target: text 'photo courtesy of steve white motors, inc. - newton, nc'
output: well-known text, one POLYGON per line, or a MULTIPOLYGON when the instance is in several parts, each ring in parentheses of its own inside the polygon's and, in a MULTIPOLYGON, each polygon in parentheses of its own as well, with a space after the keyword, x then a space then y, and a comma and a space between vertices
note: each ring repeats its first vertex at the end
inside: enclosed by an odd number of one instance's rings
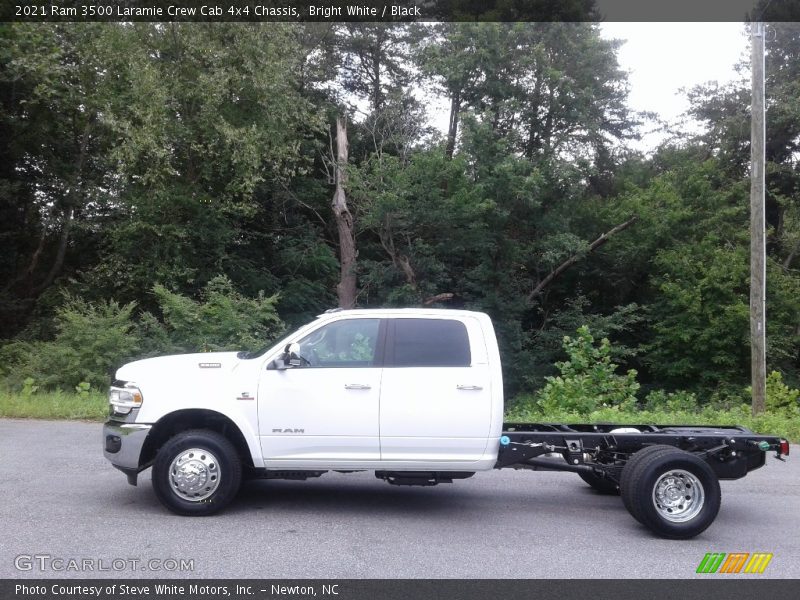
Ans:
POLYGON ((338 596, 342 587, 338 583, 302 584, 264 584, 257 586, 238 584, 170 583, 121 583, 103 584, 94 582, 90 584, 49 583, 45 584, 14 584, 14 594, 18 597, 36 597, 49 596, 98 598, 117 597, 143 598, 148 596, 165 597, 187 597, 191 598, 205 596, 217 598, 230 596, 239 597, 265 594, 271 596, 317 597, 338 596))
POLYGON ((405 18, 422 16, 419 7, 387 4, 379 5, 348 4, 336 6, 317 5, 291 6, 268 6, 255 3, 251 4, 221 5, 211 4, 193 5, 139 6, 86 4, 79 6, 62 6, 54 4, 17 4, 14 8, 14 16, 18 18, 52 17, 111 18, 137 18, 156 19, 161 18, 228 17, 238 18, 263 17, 268 18, 285 17, 317 19, 368 18, 405 18))

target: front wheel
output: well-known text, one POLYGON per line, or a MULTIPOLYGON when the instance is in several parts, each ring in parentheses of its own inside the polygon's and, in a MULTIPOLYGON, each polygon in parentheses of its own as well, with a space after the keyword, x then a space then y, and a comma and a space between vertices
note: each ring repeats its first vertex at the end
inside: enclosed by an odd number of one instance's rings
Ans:
POLYGON ((718 479, 709 465, 701 459, 687 452, 674 448, 668 451, 653 451, 637 466, 632 476, 622 478, 621 493, 630 513, 652 531, 661 536, 672 539, 686 539, 696 536, 710 526, 718 514, 721 503, 721 493, 718 479))
POLYGON ((235 497, 241 485, 242 473, 241 461, 235 448, 228 439, 216 432, 207 430, 190 430, 181 433, 167 441, 159 451, 152 470, 152 484, 157 497, 164 506, 176 514, 192 516, 210 515, 224 509, 235 497))

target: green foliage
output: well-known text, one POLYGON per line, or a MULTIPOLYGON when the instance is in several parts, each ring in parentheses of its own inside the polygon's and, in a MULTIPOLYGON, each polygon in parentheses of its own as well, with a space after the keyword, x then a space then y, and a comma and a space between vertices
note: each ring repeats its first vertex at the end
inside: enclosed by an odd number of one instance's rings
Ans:
POLYGON ((493 129, 507 137, 514 149, 529 158, 561 151, 593 153, 607 144, 607 137, 624 138, 632 121, 624 103, 626 92, 623 73, 618 66, 615 52, 618 42, 604 39, 595 23, 503 23, 454 23, 440 27, 441 39, 431 36, 419 53, 420 62, 425 72, 447 91, 451 99, 456 99, 492 123, 493 129))
POLYGON ((604 337, 597 346, 587 326, 582 326, 577 331, 577 337, 564 336, 564 349, 568 356, 568 360, 556 363, 561 375, 547 377, 545 386, 536 396, 536 404, 542 412, 546 413, 558 410, 573 411, 579 414, 587 414, 602 407, 619 407, 629 409, 636 405, 636 393, 639 388, 635 370, 629 370, 624 376, 616 373, 618 366, 612 362, 610 341, 604 337))
POLYGON ((653 412, 695 412, 699 410, 698 400, 695 394, 685 391, 667 392, 663 390, 652 390, 646 397, 643 406, 643 410, 653 412))
POLYGON ((106 124, 98 115, 107 101, 100 82, 107 70, 99 43, 104 27, 99 23, 71 24, 6 23, 1 30, 3 50, 0 54, 0 129, 4 142, 0 153, 0 217, 3 251, 0 255, 0 329, 2 338, 22 330, 30 316, 31 301, 51 287, 59 274, 92 256, 91 245, 97 230, 83 225, 105 213, 116 186, 109 158, 110 141, 106 124))
POLYGON ((107 59, 116 78, 105 82, 111 98, 107 118, 118 140, 113 150, 124 186, 120 214, 101 249, 102 259, 87 278, 93 292, 98 283, 111 286, 124 297, 137 298, 142 306, 153 308, 142 295, 157 282, 174 291, 195 294, 231 261, 231 271, 258 271, 246 266, 246 261, 231 259, 229 255, 248 250, 251 243, 269 243, 271 239, 254 240, 248 223, 268 219, 272 205, 258 201, 260 186, 285 183, 308 166, 300 143, 322 127, 319 111, 300 94, 295 83, 303 59, 292 28, 285 24, 224 24, 174 23, 163 26, 142 23, 107 30, 107 43, 115 48, 107 59))
POLYGON ((734 386, 743 383, 742 376, 749 362, 749 318, 747 278, 748 259, 745 247, 731 249, 710 244, 694 245, 694 253, 689 255, 685 246, 661 253, 657 260, 664 273, 660 283, 660 295, 657 300, 660 319, 654 326, 656 334, 648 359, 653 371, 671 381, 690 381, 711 389, 719 383, 721 373, 730 376, 722 382, 734 386))
POLYGON ((134 356, 138 349, 139 339, 134 330, 132 314, 135 307, 133 303, 121 306, 113 301, 104 301, 96 304, 87 302, 79 298, 67 296, 63 305, 58 309, 55 319, 57 332, 54 340, 14 346, 4 354, 15 356, 6 378, 11 384, 22 385, 23 392, 34 387, 45 389, 62 388, 88 392, 89 387, 101 389, 108 386, 113 369, 134 356))
POLYGON ((565 302, 562 307, 554 309, 547 322, 547 326, 531 332, 525 336, 523 349, 520 353, 526 365, 526 371, 523 377, 526 388, 539 389, 545 385, 545 377, 552 374, 554 363, 563 356, 563 336, 573 334, 579 327, 586 325, 595 338, 614 337, 615 342, 610 348, 612 361, 623 364, 634 360, 640 350, 636 347, 626 344, 625 340, 635 331, 645 318, 641 307, 636 304, 614 307, 610 314, 597 314, 592 312, 592 303, 586 296, 581 294, 565 302))
MULTIPOLYGON (((158 284, 154 288, 163 317, 163 330, 170 346, 170 351, 186 352, 246 349, 256 349, 279 335, 285 329, 275 310, 276 296, 267 297, 262 292, 255 298, 246 298, 234 289, 231 281, 222 275, 211 280, 203 290, 199 301, 175 293, 158 284)), ((157 331, 158 339, 164 340, 165 336, 153 322, 151 317, 147 317, 147 328, 157 331)))
POLYGON ((56 336, 52 341, 26 342, 13 342, 0 348, 0 356, 5 366, 2 374, 9 385, 21 390, 22 397, 32 396, 39 390, 59 389, 72 391, 82 398, 108 386, 114 370, 122 364, 136 358, 170 353, 260 348, 283 332, 284 327, 275 310, 276 296, 267 297, 262 293, 255 298, 247 298, 235 290, 229 279, 221 276, 212 279, 202 292, 200 300, 193 300, 157 285, 154 289, 163 318, 163 323, 147 311, 135 316, 133 303, 121 306, 113 301, 93 303, 67 295, 63 304, 57 311, 55 319, 56 336))
POLYGON ((75 391, 79 398, 88 398, 90 393, 91 385, 90 383, 84 381, 75 386, 75 391))
MULTIPOLYGON (((536 394, 523 396, 507 407, 506 420, 512 422, 540 422, 645 424, 743 425, 757 432, 785 437, 793 441, 800 440, 800 390, 790 388, 783 382, 781 374, 775 370, 767 377, 767 412, 754 416, 749 405, 730 396, 727 406, 715 406, 709 403, 701 404, 693 393, 684 391, 668 392, 661 390, 652 390, 641 405, 637 405, 634 395, 639 387, 635 380, 636 372, 629 371, 626 378, 614 373, 615 366, 609 359, 611 352, 606 339, 597 348, 586 327, 578 329, 578 338, 565 337, 564 346, 571 360, 556 363, 563 376, 549 378, 546 386, 536 394), (621 389, 630 395, 617 403, 605 401, 609 389, 613 390, 612 397, 622 398, 621 389), (587 386, 590 372, 597 374, 594 382, 587 386), (602 385, 603 381, 614 381, 612 385, 602 385), (596 394, 596 402, 589 394, 596 394)), ((747 388, 745 392, 749 396, 751 389, 747 388)))
MULTIPOLYGON (((639 213, 640 219, 629 235, 616 246, 622 251, 617 261, 629 268, 646 273, 647 283, 635 291, 647 317, 647 338, 641 348, 644 377, 673 388, 687 388, 706 399, 713 395, 736 396, 747 382, 749 371, 749 244, 746 181, 726 179, 716 158, 698 162, 694 150, 681 151, 665 151, 661 157, 670 172, 653 180, 648 189, 627 191, 625 199, 629 211, 639 213)), ((770 257, 768 261, 767 293, 770 317, 768 321, 768 361, 777 367, 793 370, 800 344, 797 335, 799 279, 770 257)))
MULTIPOLYGON (((768 412, 773 413, 784 411, 787 414, 800 417, 800 390, 791 388, 783 382, 782 374, 778 371, 772 371, 767 375, 766 384, 766 407, 768 412)), ((745 391, 747 396, 752 395, 752 388, 748 386, 745 391)))
POLYGON ((35 380, 31 377, 27 377, 23 382, 22 389, 20 393, 22 397, 28 398, 34 394, 39 390, 39 386, 35 384, 35 380))
MULTIPOLYGON (((18 390, 29 377, 32 398, 56 387, 71 391, 83 381, 96 390, 119 361, 171 352, 262 346, 286 323, 297 326, 335 304, 340 269, 337 227, 332 214, 331 126, 336 116, 347 116, 350 153, 346 191, 356 233, 359 306, 434 306, 483 310, 493 318, 503 358, 506 397, 556 386, 582 412, 590 411, 600 384, 587 373, 567 379, 554 369, 564 336, 587 324, 595 338, 614 339, 602 378, 634 369, 648 396, 641 402, 657 410, 691 410, 693 405, 738 408, 749 376, 748 88, 746 83, 690 90, 691 114, 707 127, 700 135, 680 133, 646 157, 622 145, 637 133, 637 117, 626 110, 627 82, 617 63, 618 42, 603 38, 597 24, 577 18, 559 22, 453 22, 429 27, 410 24, 78 23, 0 24, 0 146, 0 376, 18 390), (416 93, 424 88, 444 96, 450 107, 449 131, 439 136, 416 93), (114 304, 134 312, 95 331, 90 321, 114 304), (636 223, 590 251, 590 243, 635 215, 636 223), (65 291, 82 301, 72 322, 63 312, 65 291), (538 295, 533 289, 566 264, 538 295)), ((788 390, 800 386, 800 213, 797 153, 800 128, 800 27, 790 19, 769 25, 767 184, 767 343, 769 368, 781 372, 788 390)), ((611 389, 605 402, 626 402, 626 392, 611 389)), ((791 405, 791 392, 775 392, 782 405, 791 405)))
POLYGON ((724 410, 714 408, 709 406, 698 411, 646 410, 624 410, 616 407, 599 409, 585 415, 574 411, 558 410, 541 414, 534 406, 521 404, 506 414, 505 420, 509 422, 593 423, 600 423, 678 425, 692 424, 701 425, 741 425, 759 433, 784 437, 795 443, 800 442, 800 418, 781 412, 770 412, 754 417, 748 405, 740 405, 724 410))

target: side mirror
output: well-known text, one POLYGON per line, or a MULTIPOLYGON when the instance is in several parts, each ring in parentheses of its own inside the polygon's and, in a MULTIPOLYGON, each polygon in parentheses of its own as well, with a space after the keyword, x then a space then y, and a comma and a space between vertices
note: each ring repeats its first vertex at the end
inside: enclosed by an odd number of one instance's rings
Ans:
POLYGON ((295 343, 287 344, 282 355, 269 363, 267 367, 268 370, 286 370, 290 368, 303 366, 304 361, 299 354, 299 344, 295 343))
POLYGON ((298 343, 292 343, 286 345, 284 360, 289 366, 296 367, 302 366, 302 360, 299 354, 300 348, 298 343))

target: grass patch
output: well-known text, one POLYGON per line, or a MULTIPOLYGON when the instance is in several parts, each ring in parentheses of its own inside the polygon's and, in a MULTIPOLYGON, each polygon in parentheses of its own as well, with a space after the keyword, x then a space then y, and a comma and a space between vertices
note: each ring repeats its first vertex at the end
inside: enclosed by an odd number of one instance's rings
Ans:
POLYGON ((800 419, 794 411, 776 411, 753 417, 748 406, 743 406, 727 410, 714 409, 709 407, 693 411, 656 411, 638 410, 626 411, 615 408, 606 408, 586 414, 580 414, 576 412, 549 412, 545 414, 533 410, 513 409, 506 414, 506 422, 600 423, 680 425, 740 425, 746 427, 759 434, 783 437, 794 443, 800 443, 800 419))
POLYGON ((58 420, 63 419, 104 421, 108 413, 108 400, 105 394, 94 392, 82 395, 60 391, 50 392, 39 392, 32 394, 15 393, 0 389, 0 417, 9 418, 25 418, 58 420))

